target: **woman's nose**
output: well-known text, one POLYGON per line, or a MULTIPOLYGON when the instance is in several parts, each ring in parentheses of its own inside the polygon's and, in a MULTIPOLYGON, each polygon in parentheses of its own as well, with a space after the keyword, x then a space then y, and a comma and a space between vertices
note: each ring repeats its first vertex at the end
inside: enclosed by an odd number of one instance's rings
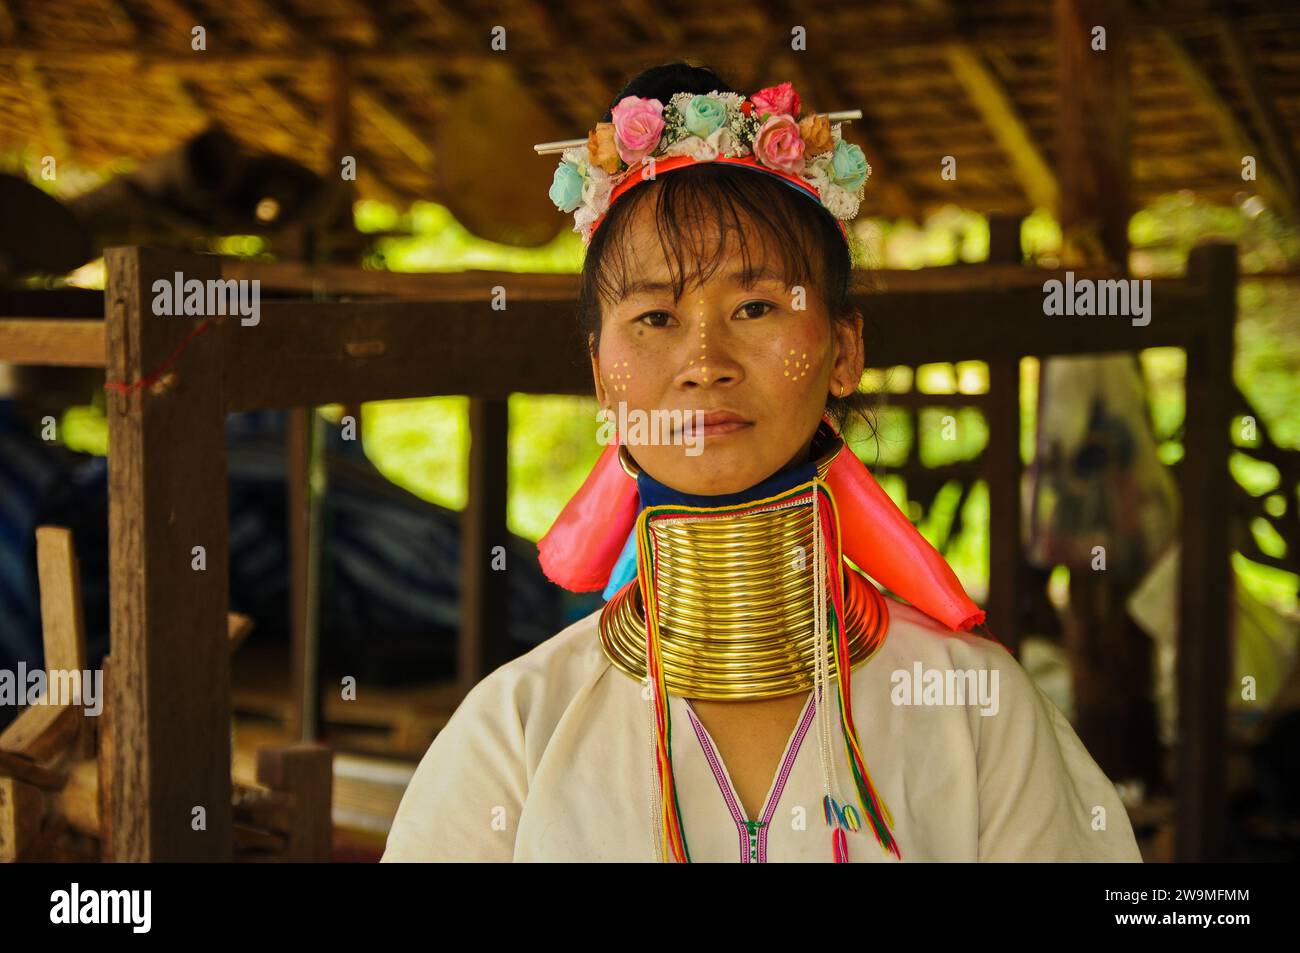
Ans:
POLYGON ((733 386, 744 379, 744 368, 733 355, 725 334, 717 333, 711 320, 700 322, 691 342, 687 346, 679 371, 674 382, 677 387, 686 388, 706 387, 711 388, 733 386))

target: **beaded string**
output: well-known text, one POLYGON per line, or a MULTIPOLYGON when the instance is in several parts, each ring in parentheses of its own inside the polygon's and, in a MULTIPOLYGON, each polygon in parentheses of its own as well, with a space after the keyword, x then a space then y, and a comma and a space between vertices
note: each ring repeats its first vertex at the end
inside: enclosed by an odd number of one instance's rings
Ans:
MULTIPOLYGON (((811 483, 814 511, 814 572, 818 575, 814 591, 815 627, 819 645, 816 655, 815 690, 823 707, 820 713, 825 817, 832 830, 832 846, 835 862, 848 861, 846 830, 857 831, 861 823, 853 804, 840 805, 831 793, 837 790, 829 728, 830 660, 827 642, 834 644, 841 732, 858 799, 882 848, 902 859, 891 829, 893 822, 887 807, 876 793, 858 743, 851 708, 850 652, 844 623, 843 558, 840 548, 838 514, 828 486, 819 478, 811 483)), ((673 773, 671 750, 671 715, 662 661, 656 581, 657 543, 649 527, 650 507, 639 514, 636 527, 640 589, 645 610, 647 673, 651 689, 648 720, 652 731, 651 744, 657 782, 652 793, 657 857, 663 861, 690 862, 673 773)), ((800 487, 785 499, 806 490, 800 487)))
MULTIPOLYGON (((845 742, 847 758, 858 799, 882 848, 901 860, 901 854, 892 832, 893 820, 887 806, 877 793, 866 766, 857 737, 852 711, 850 660, 847 636, 843 623, 843 558, 839 546, 839 522, 834 500, 827 485, 820 478, 813 483, 821 517, 829 529, 826 540, 827 559, 825 564, 827 573, 823 580, 831 595, 830 625, 835 647, 839 694, 841 733, 845 742)), ((853 805, 845 805, 842 810, 843 818, 837 831, 838 847, 846 844, 844 829, 856 830, 853 805)), ((837 806, 833 803, 826 805, 829 814, 837 806)), ((841 820, 839 812, 835 812, 837 821, 841 820)))

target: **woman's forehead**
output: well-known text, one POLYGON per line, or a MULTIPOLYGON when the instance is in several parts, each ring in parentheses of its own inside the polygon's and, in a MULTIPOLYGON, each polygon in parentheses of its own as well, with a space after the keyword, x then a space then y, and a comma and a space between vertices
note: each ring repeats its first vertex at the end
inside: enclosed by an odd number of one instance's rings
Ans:
MULTIPOLYGON (((688 280, 683 283, 683 294, 693 288, 701 290, 717 287, 751 287, 768 283, 779 285, 784 288, 788 280, 776 270, 765 266, 757 266, 746 270, 738 259, 734 262, 724 262, 723 267, 717 268, 704 275, 699 274, 699 269, 688 272, 688 280)), ((636 268, 623 284, 623 293, 626 298, 644 294, 674 293, 675 285, 665 263, 662 268, 636 268)))
POLYGON ((742 242, 735 229, 720 229, 715 225, 709 232, 693 234, 686 246, 673 245, 669 235, 660 235, 655 227, 632 227, 625 232, 625 254, 619 256, 620 284, 624 295, 668 290, 674 287, 674 280, 682 286, 751 285, 766 282, 789 283, 790 277, 777 248, 761 234, 751 231, 742 242))

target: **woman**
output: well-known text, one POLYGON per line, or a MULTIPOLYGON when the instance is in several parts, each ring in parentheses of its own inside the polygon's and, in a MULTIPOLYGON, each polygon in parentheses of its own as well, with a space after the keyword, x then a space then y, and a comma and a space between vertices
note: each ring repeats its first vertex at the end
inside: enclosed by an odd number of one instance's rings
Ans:
POLYGON ((867 399, 856 392, 864 365, 862 318, 850 306, 852 256, 845 222, 855 216, 869 168, 826 117, 806 113, 789 83, 740 97, 709 70, 673 63, 643 72, 623 91, 584 145, 566 149, 550 193, 588 243, 581 300, 598 400, 624 430, 540 545, 543 567, 554 581, 578 590, 606 589, 606 607, 485 678, 467 697, 420 763, 396 816, 383 860, 675 860, 680 861, 1141 860, 1124 807, 1069 725, 1001 645, 968 631, 983 618, 944 562, 899 513, 841 441, 836 426, 867 399), (886 598, 846 558, 912 605, 886 598))

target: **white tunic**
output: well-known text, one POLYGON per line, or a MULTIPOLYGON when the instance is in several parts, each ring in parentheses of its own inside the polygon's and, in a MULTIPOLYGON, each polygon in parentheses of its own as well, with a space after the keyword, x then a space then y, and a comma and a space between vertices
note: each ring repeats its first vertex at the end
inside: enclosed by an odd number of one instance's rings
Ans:
MULTIPOLYGON (((891 813, 903 861, 1141 861, 1132 828, 1117 794, 1064 717, 1005 649, 976 635, 952 633, 914 608, 890 599, 888 637, 873 657, 852 672, 853 710, 862 754, 877 791, 891 813), (936 671, 981 670, 997 704, 903 692, 936 671)), ((420 762, 395 817, 382 861, 649 861, 655 859, 650 797, 654 781, 647 708, 640 683, 611 665, 601 649, 596 612, 483 679, 466 697, 420 762)), ((684 834, 694 862, 832 861, 831 837, 822 813, 823 786, 811 692, 757 820, 746 818, 715 746, 683 697, 670 696, 673 762, 684 834)), ((866 824, 848 836, 850 862, 891 861, 866 824)), ((842 785, 849 776, 838 728, 832 734, 842 785)))

